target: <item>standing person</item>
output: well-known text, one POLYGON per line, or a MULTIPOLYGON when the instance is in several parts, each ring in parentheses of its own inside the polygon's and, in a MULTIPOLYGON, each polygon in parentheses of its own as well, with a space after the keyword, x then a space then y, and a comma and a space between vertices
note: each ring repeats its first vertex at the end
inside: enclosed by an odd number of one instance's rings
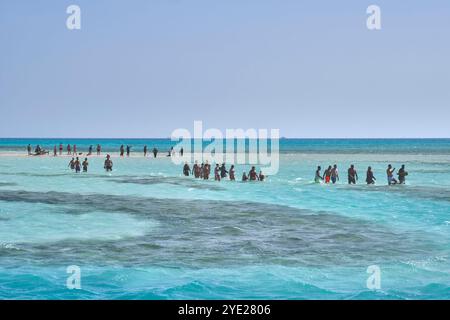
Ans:
POLYGON ((147 145, 144 145, 144 157, 148 156, 147 155, 147 145))
POLYGON ((251 181, 255 181, 259 179, 258 175, 257 174, 256 170, 254 166, 252 166, 251 170, 249 172, 248 177, 249 175, 249 180, 251 181))
POLYGON ((71 155, 71 147, 69 143, 67 146, 67 154, 70 155, 71 155))
POLYGON ((196 160, 192 170, 195 178, 199 178, 200 176, 200 170, 201 170, 200 166, 199 166, 197 161, 196 160))
POLYGON ((31 155, 32 151, 32 149, 31 144, 28 144, 27 149, 28 155, 31 155))
POLYGON ((120 156, 123 157, 124 155, 124 145, 121 145, 120 150, 120 156))
POLYGON ((155 146, 152 151, 154 156, 155 159, 157 156, 158 150, 155 146))
POLYGON ((348 184, 356 184, 356 182, 358 179, 358 175, 356 170, 353 164, 352 164, 348 170, 348 184))
POLYGON ((211 166, 208 162, 207 160, 205 165, 206 171, 206 178, 208 181, 211 171, 211 166))
POLYGON ((229 177, 231 181, 235 181, 235 172, 234 165, 231 165, 229 172, 229 177))
POLYGON ((89 163, 88 162, 88 158, 85 158, 85 159, 82 164, 83 170, 83 172, 87 172, 88 171, 88 167, 89 163))
POLYGON ((60 143, 59 148, 59 153, 61 156, 63 151, 63 147, 62 143, 60 143))
POLYGON ((207 160, 203 168, 203 178, 204 180, 208 180, 209 179, 210 171, 210 165, 207 160))
POLYGON ((221 178, 226 178, 228 173, 228 171, 226 169, 225 163, 221 163, 223 164, 220 167, 220 174, 221 178))
POLYGON ((339 175, 338 171, 337 166, 335 163, 331 171, 331 180, 334 185, 337 181, 339 181, 339 175))
POLYGON ((220 169, 219 164, 216 164, 214 171, 215 180, 218 181, 220 181, 221 178, 219 173, 220 171, 220 169))
POLYGON ((55 144, 54 147, 53 152, 55 158, 57 155, 57 148, 55 144))
POLYGON ((127 156, 128 158, 130 156, 130 152, 131 148, 128 144, 126 148, 127 156))
POLYGON ((73 153, 76 157, 77 153, 77 147, 75 143, 73 146, 73 153))
POLYGON ((397 184, 398 182, 394 177, 395 168, 394 167, 393 169, 391 164, 389 164, 387 169, 386 170, 387 178, 388 182, 388 186, 389 185, 397 184))
POLYGON ((328 184, 330 183, 331 179, 331 177, 332 169, 331 164, 324 172, 325 183, 328 184))
POLYGON ((97 155, 99 155, 101 154, 101 148, 100 144, 97 144, 97 149, 96 147, 97 155))
POLYGON ((72 158, 69 163, 68 166, 68 168, 69 166, 71 170, 74 170, 75 166, 75 160, 76 159, 72 158))
POLYGON ((173 145, 170 149, 170 156, 174 156, 175 154, 174 148, 173 145))
POLYGON ((88 156, 90 156, 91 155, 93 150, 93 146, 91 145, 90 144, 88 151, 88 156))
POLYGON ((371 166, 369 166, 367 170, 366 177, 366 182, 368 185, 373 184, 375 184, 376 178, 374 176, 371 166))
POLYGON ((323 178, 320 172, 321 170, 321 166, 318 166, 316 171, 315 174, 314 182, 316 183, 320 183, 323 179, 323 178))
POLYGON ((205 168, 204 163, 202 163, 200 169, 200 173, 199 177, 202 179, 203 179, 205 168))
POLYGON ((184 166, 183 167, 183 172, 184 176, 189 176, 190 174, 190 167, 187 162, 186 162, 184 166))
POLYGON ((75 168, 75 172, 78 173, 81 171, 81 165, 78 157, 77 156, 74 164, 75 168))
POLYGON ((107 154, 106 159, 104 163, 104 169, 108 172, 112 171, 113 165, 113 163, 111 159, 110 160, 110 156, 111 155, 107 154))
POLYGON ((180 152, 180 156, 183 157, 184 151, 183 147, 181 147, 180 152))
POLYGON ((399 185, 400 184, 405 184, 406 178, 406 177, 408 174, 408 173, 405 169, 405 165, 402 165, 397 174, 398 176, 399 185))

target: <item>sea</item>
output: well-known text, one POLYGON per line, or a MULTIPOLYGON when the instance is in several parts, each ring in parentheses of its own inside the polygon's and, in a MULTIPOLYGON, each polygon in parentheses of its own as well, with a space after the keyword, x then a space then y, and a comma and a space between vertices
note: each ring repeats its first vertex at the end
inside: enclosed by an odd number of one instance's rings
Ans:
POLYGON ((450 299, 450 139, 280 139, 279 144, 279 171, 260 182, 242 182, 239 177, 251 167, 246 164, 236 164, 237 181, 202 180, 183 176, 182 165, 173 163, 166 153, 175 143, 168 139, 1 139, 0 144, 0 299, 450 299), (75 173, 67 166, 71 156, 65 155, 66 144, 75 144, 83 160, 90 145, 102 144, 102 155, 89 157, 88 173, 75 173), (336 184, 314 183, 314 174, 318 165, 324 168, 335 164, 339 167, 340 179, 336 184), (408 174, 405 185, 387 186, 386 168, 389 163, 398 170, 404 164, 408 174), (64 147, 63 155, 28 156, 25 147, 29 144, 50 150, 62 143, 64 147), (353 163, 360 177, 356 185, 347 185, 347 169, 353 163), (105 172, 103 164, 106 153, 113 155, 113 172, 105 172), (377 180, 375 185, 365 184, 365 173, 370 165, 377 180), (143 145, 160 150, 157 158, 143 156, 143 145), (118 157, 118 151, 121 144, 131 146, 131 157, 118 157))

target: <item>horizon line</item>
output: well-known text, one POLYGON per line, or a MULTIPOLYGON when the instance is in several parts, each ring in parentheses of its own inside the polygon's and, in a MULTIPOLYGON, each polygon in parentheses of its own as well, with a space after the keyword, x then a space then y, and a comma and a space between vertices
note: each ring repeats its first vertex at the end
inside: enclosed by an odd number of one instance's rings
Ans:
MULTIPOLYGON (((411 139, 420 140, 431 140, 436 139, 445 140, 450 139, 450 137, 281 137, 277 140, 413 140, 411 139)), ((157 139, 162 140, 171 140, 171 137, 116 137, 112 138, 102 137, 0 137, 0 139, 67 139, 90 140, 98 139, 105 140, 115 140, 119 139, 134 140, 157 139)), ((273 139, 268 137, 269 140, 275 140, 273 139)), ((236 139, 243 139, 241 138, 233 138, 236 139)), ((223 140, 227 140, 225 137, 223 140)), ((191 140, 195 138, 190 138, 191 140)))

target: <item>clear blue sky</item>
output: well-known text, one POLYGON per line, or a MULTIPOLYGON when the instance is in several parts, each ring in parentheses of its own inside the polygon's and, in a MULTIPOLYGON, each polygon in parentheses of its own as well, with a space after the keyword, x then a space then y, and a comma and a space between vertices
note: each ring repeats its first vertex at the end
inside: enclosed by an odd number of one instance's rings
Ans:
POLYGON ((408 1, 320 0, 316 1, 284 0, 144 0, 120 1, 94 0, 50 1, 0 0, 0 106, 1 114, 0 137, 168 137, 175 128, 192 128, 194 120, 203 120, 206 127, 224 128, 279 128, 283 137, 450 137, 450 0, 408 1), (82 12, 82 30, 70 32, 66 27, 66 7, 71 4, 80 5, 82 12), (369 31, 366 27, 366 7, 371 4, 380 5, 382 12, 382 31, 369 31))

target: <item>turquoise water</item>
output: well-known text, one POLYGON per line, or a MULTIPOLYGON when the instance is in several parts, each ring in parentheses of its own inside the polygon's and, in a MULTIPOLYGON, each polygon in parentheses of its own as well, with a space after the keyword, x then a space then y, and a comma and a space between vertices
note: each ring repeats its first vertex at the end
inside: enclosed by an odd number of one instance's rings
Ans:
MULTIPOLYGON (((80 152, 100 140, 0 139, 0 298, 7 299, 345 299, 450 299, 450 140, 280 140, 280 172, 261 183, 199 181, 181 174, 181 169, 163 155, 157 159, 145 158, 138 152, 144 144, 166 151, 173 143, 169 140, 101 140, 103 149, 109 152, 117 150, 121 143, 133 145, 133 158, 114 159, 114 171, 110 175, 103 171, 103 157, 91 157, 89 173, 76 175, 67 168, 68 157, 30 157, 12 155, 24 152, 24 145, 38 143, 48 148, 60 143, 76 143, 80 152), (312 184, 315 167, 320 164, 324 167, 336 163, 340 169, 342 181, 335 185, 312 184), (405 186, 386 186, 384 171, 389 162, 398 168, 404 163, 410 174, 405 186), (372 291, 366 287, 367 267, 377 264, 381 270, 381 289, 372 291), (74 264, 81 268, 81 290, 68 290, 66 267, 74 264), (361 177, 360 184, 353 186, 345 184, 345 172, 350 163, 354 163, 361 177), (373 167, 378 183, 372 187, 363 184, 365 170, 369 164, 373 167)), ((247 167, 239 165, 236 171, 238 177, 247 167)))
MULTIPOLYGON (((376 153, 380 152, 387 153, 416 154, 416 153, 439 154, 450 154, 450 139, 280 139, 280 152, 285 153, 289 152, 324 153, 376 153)), ((141 152, 145 144, 151 149, 155 147, 162 152, 167 152, 174 143, 169 139, 71 139, 64 138, 60 139, 26 138, 25 139, 9 138, 0 138, 0 151, 4 152, 13 151, 23 151, 29 143, 34 146, 38 144, 44 147, 48 150, 53 150, 53 146, 59 146, 61 142, 65 149, 67 144, 76 144, 80 151, 87 151, 91 144, 95 151, 96 144, 101 144, 103 151, 107 152, 118 151, 121 144, 132 146, 132 152, 141 152)), ((204 146, 210 143, 204 140, 204 146)), ((270 142, 268 147, 270 151, 270 142)))

